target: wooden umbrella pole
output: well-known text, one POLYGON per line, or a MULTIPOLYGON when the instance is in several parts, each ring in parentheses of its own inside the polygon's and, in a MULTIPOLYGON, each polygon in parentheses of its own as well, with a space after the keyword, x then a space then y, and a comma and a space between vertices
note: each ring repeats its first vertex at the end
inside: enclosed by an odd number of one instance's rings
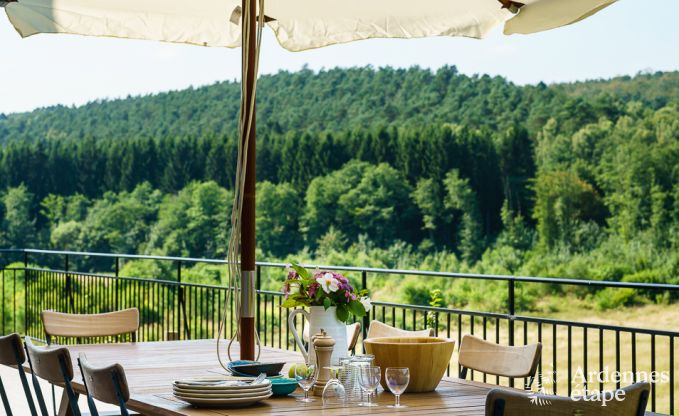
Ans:
POLYGON ((256 171, 256 125, 254 100, 255 96, 256 56, 257 39, 256 32, 256 0, 242 0, 243 20, 243 40, 248 42, 247 48, 243 45, 246 52, 242 54, 245 71, 245 97, 242 113, 244 127, 250 123, 251 128, 245 130, 242 140, 247 141, 247 147, 243 142, 243 149, 247 148, 246 161, 246 169, 241 217, 241 264, 240 341, 240 358, 244 360, 255 360, 255 250, 256 246, 255 201, 256 171), (249 13, 249 18, 245 19, 245 13, 249 13))

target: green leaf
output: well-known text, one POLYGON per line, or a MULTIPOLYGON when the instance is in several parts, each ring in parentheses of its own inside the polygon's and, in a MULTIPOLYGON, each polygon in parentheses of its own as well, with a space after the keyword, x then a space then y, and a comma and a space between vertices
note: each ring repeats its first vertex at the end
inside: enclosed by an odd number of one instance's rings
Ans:
POLYGON ((291 265, 292 268, 296 271, 298 275, 304 279, 312 279, 312 277, 310 273, 307 269, 295 262, 294 261, 291 265))
POLYGON ((362 317, 366 315, 366 311, 363 305, 357 300, 352 300, 348 305, 349 310, 356 316, 358 317, 362 317))
POLYGON ((330 298, 326 297, 325 299, 324 297, 323 304, 325 310, 326 310, 331 307, 331 302, 330 298))
POLYGON ((291 298, 286 299, 281 305, 281 307, 286 308, 293 308, 297 306, 298 304, 297 300, 294 299, 290 297, 291 298))
POLYGON ((343 322, 347 322, 349 318, 349 312, 346 305, 342 304, 341 304, 337 306, 337 310, 336 315, 339 321, 343 322))

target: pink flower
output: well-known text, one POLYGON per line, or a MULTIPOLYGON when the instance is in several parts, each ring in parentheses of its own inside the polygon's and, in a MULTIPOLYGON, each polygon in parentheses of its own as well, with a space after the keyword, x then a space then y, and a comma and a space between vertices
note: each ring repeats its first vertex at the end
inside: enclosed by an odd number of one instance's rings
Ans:
POLYGON ((286 299, 289 297, 290 287, 289 283, 285 283, 283 286, 283 289, 284 299, 286 299))
POLYGON ((315 295, 320 286, 318 283, 312 283, 309 287, 309 296, 313 298, 315 295))

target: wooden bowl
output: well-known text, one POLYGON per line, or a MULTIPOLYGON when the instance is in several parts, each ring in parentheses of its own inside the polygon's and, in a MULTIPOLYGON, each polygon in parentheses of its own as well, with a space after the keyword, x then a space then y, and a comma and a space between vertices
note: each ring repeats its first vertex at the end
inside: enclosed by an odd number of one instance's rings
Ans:
POLYGON ((445 373, 453 353, 455 342, 451 340, 431 337, 386 337, 368 339, 363 342, 367 353, 375 355, 375 365, 381 368, 382 375, 381 384, 388 391, 384 375, 385 369, 389 367, 407 367, 410 371, 410 381, 406 391, 411 393, 420 392, 429 392, 435 390, 445 373))

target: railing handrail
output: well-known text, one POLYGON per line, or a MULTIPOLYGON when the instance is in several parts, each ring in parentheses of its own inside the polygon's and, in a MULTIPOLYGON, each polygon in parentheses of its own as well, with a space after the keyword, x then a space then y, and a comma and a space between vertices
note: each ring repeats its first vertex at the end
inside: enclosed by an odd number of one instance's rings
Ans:
MULTIPOLYGON (((451 272, 442 272, 419 270, 373 268, 350 266, 341 266, 314 264, 305 264, 306 267, 340 271, 369 273, 436 277, 445 278, 459 278, 479 280, 517 282, 579 286, 600 287, 679 291, 679 284, 655 283, 628 282, 601 280, 592 280, 568 278, 559 278, 524 276, 517 276, 497 274, 482 274, 451 272)), ((46 254, 89 257, 97 257, 127 259, 169 261, 191 263, 227 264, 228 260, 186 257, 122 254, 91 252, 33 249, 0 249, 0 253, 46 254)), ((276 267, 285 268, 289 264, 272 262, 257 262, 257 266, 268 267, 276 267)))

